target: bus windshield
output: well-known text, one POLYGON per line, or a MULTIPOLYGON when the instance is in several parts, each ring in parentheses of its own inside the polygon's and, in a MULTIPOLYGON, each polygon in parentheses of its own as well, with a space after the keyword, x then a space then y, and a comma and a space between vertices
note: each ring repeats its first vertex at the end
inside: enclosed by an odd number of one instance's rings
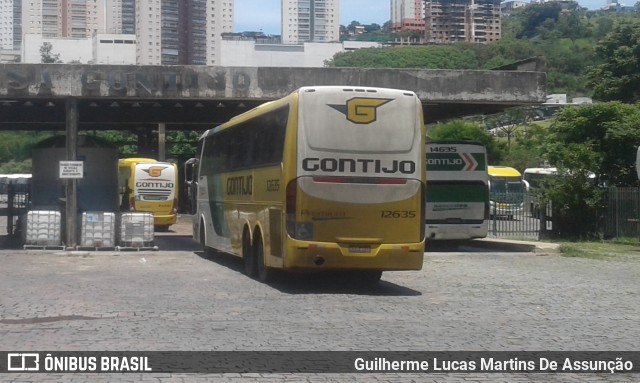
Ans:
POLYGON ((493 176, 491 179, 491 193, 524 193, 524 187, 520 177, 497 177, 493 176))

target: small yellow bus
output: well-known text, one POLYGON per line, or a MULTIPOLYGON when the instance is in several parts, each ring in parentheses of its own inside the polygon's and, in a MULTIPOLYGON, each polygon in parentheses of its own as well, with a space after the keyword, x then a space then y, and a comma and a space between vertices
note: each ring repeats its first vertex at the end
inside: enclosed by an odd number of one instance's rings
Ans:
POLYGON ((421 102, 412 91, 368 87, 318 86, 304 87, 281 99, 264 104, 204 133, 200 140, 197 210, 193 222, 193 236, 204 248, 226 252, 243 258, 245 274, 267 282, 273 269, 296 270, 350 270, 361 282, 376 283, 384 270, 420 270, 423 264, 424 242, 425 135, 421 102))
POLYGON ((514 168, 505 166, 488 166, 490 198, 490 213, 492 217, 505 217, 511 221, 516 215, 522 215, 524 206, 525 184, 519 171, 514 168))
POLYGON ((125 158, 118 161, 118 179, 121 204, 120 211, 147 212, 152 212, 154 216, 154 225, 157 230, 162 231, 167 230, 169 226, 176 223, 178 206, 178 174, 177 167, 174 163, 162 162, 148 158, 125 158))

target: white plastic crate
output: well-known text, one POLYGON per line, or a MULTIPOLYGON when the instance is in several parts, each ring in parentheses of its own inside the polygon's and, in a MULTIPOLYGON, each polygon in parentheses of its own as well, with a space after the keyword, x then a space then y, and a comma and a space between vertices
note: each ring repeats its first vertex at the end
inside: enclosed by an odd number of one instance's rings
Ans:
POLYGON ((136 212, 121 213, 120 220, 120 246, 129 247, 148 247, 153 246, 154 236, 154 218, 152 213, 136 212))
POLYGON ((80 246, 87 247, 115 247, 115 222, 116 218, 115 213, 105 212, 83 212, 81 219, 81 233, 80 246))
POLYGON ((25 236, 25 244, 33 246, 61 246, 61 213, 57 211, 43 210, 32 210, 27 213, 25 236))

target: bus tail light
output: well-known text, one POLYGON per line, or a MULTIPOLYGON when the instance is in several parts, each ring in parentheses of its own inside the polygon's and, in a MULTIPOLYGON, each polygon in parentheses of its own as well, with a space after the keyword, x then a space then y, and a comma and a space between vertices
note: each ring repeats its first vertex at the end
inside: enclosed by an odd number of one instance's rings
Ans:
POLYGON ((295 238, 296 213, 297 195, 297 180, 294 179, 287 184, 286 191, 286 229, 288 234, 293 238, 295 238))
POLYGON ((171 214, 177 214, 178 210, 178 199, 176 198, 174 198, 172 207, 171 214))
POLYGON ((129 210, 131 211, 135 211, 135 197, 131 197, 129 200, 129 210))
POLYGON ((420 197, 421 202, 420 211, 420 239, 421 241, 425 239, 426 233, 426 184, 421 181, 420 193, 421 199, 420 197))

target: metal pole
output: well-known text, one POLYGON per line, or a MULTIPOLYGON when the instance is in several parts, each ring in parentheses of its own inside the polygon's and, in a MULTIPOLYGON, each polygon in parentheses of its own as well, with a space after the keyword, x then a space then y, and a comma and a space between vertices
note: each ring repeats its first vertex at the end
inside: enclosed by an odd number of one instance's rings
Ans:
POLYGON ((166 161, 166 150, 165 146, 166 140, 166 124, 164 123, 159 123, 158 126, 158 160, 162 162, 166 161))
MULTIPOLYGON (((65 202, 66 224, 66 247, 75 247, 77 243, 77 179, 66 179, 66 198, 65 202)), ((78 123, 78 108, 77 99, 70 98, 66 100, 66 159, 69 161, 75 161, 77 158, 77 145, 78 123)))

